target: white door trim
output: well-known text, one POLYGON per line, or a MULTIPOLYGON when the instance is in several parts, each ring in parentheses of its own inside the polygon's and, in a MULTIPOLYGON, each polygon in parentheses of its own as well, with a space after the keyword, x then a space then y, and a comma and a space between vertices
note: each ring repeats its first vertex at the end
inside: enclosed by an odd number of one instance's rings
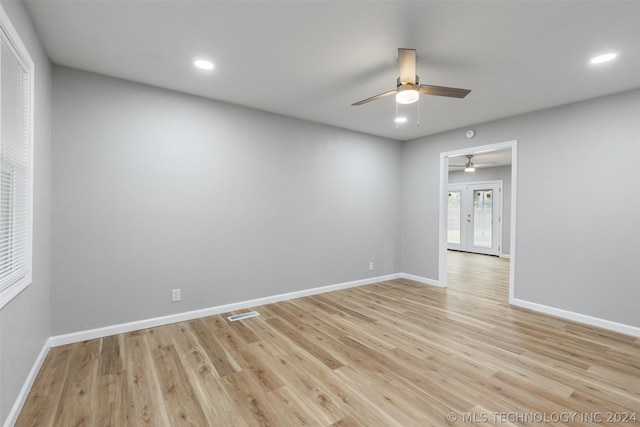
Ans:
POLYGON ((479 146, 444 152, 440 153, 440 198, 439 205, 440 209, 439 222, 439 265, 438 280, 442 287, 447 285, 447 228, 448 188, 448 157, 472 154, 477 154, 482 152, 493 151, 510 148, 512 153, 511 176, 511 208, 510 258, 509 297, 509 303, 514 304, 515 284, 516 246, 517 200, 517 140, 479 146))

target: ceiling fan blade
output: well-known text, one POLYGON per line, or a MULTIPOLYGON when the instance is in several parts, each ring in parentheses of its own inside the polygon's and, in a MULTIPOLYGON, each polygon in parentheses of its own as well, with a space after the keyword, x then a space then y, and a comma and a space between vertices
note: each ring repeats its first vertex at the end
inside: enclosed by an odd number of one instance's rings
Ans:
MULTIPOLYGON (((493 166, 497 164, 497 162, 488 162, 486 163, 478 163, 480 164, 473 163, 472 166, 476 168, 480 168, 488 166, 493 166)), ((468 166, 466 165, 449 165, 449 168, 465 168, 468 166)))
POLYGON ((379 94, 363 100, 357 102, 352 104, 352 106, 358 106, 387 96, 393 95, 397 93, 397 90, 393 90, 383 93, 379 94))
POLYGON ((398 54, 400 73, 400 83, 405 84, 405 83, 416 84, 416 49, 410 49, 398 48, 398 54))
POLYGON ((456 88, 438 86, 430 85, 420 85, 418 89, 420 94, 441 96, 457 98, 463 98, 471 92, 471 90, 456 88))

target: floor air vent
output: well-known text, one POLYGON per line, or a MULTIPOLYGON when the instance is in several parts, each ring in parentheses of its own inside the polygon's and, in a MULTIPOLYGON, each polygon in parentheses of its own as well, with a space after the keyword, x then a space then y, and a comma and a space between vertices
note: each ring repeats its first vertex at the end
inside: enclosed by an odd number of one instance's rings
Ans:
POLYGON ((236 321, 249 318, 258 316, 260 315, 259 313, 255 311, 250 311, 252 312, 248 312, 230 316, 227 317, 229 321, 236 321))

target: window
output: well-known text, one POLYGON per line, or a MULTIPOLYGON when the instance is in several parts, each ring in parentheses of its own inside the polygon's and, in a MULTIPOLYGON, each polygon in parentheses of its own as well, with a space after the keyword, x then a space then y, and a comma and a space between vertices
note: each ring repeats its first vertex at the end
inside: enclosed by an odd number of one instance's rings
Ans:
POLYGON ((0 309, 31 283, 32 255, 32 198, 33 84, 33 63, 3 9, 0 6, 0 309))

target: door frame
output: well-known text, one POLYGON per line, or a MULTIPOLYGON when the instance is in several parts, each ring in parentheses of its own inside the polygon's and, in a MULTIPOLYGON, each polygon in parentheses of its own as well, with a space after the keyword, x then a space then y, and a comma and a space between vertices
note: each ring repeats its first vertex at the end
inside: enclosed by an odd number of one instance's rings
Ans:
POLYGON ((516 247, 517 201, 517 140, 472 147, 450 151, 440 153, 440 171, 439 212, 439 266, 438 281, 440 286, 447 287, 447 222, 448 200, 448 169, 449 157, 483 153, 511 148, 511 200, 510 257, 509 292, 509 304, 514 304, 515 285, 516 247))
MULTIPOLYGON (((493 238, 497 239, 497 254, 492 253, 494 250, 493 244, 489 250, 482 249, 478 250, 472 250, 468 247, 464 247, 469 243, 469 233, 473 231, 466 228, 465 233, 461 232, 461 237, 464 234, 466 242, 461 242, 459 248, 452 248, 450 249, 474 253, 485 254, 497 256, 502 256, 502 243, 503 195, 503 180, 491 180, 487 181, 471 181, 465 182, 449 183, 447 187, 447 193, 452 192, 451 187, 464 187, 468 197, 470 191, 469 187, 472 186, 497 188, 496 195, 493 199, 498 201, 493 207, 496 209, 492 212, 493 219, 497 218, 498 227, 492 227, 493 238)), ((464 213, 466 217, 469 211, 473 209, 473 200, 469 200, 465 198, 464 206, 466 209, 464 213)), ((447 240, 447 248, 453 245, 447 240)), ((461 229, 462 227, 462 217, 461 215, 461 229)), ((447 216, 447 224, 448 222, 448 214, 447 216)))

